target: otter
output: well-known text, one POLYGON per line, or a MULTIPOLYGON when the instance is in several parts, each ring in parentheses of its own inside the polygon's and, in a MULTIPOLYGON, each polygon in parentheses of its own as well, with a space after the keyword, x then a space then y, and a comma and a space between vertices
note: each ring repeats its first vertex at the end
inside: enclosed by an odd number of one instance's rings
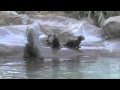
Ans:
POLYGON ((49 46, 51 46, 51 48, 60 48, 60 45, 58 35, 54 34, 51 34, 49 33, 46 41, 49 46))
POLYGON ((60 48, 60 45, 58 35, 54 34, 52 38, 52 40, 51 47, 54 48, 60 48))
POLYGON ((53 34, 49 33, 46 41, 47 43, 47 45, 51 45, 52 43, 53 34))
POLYGON ((66 46, 76 48, 82 48, 78 45, 82 42, 81 41, 85 39, 85 37, 83 36, 78 36, 77 40, 68 40, 68 42, 64 45, 66 46))
POLYGON ((26 44, 24 51, 24 57, 34 56, 38 59, 40 60, 44 60, 44 56, 42 48, 40 43, 39 42, 39 34, 35 27, 33 26, 29 26, 26 31, 27 40, 28 42, 26 44))

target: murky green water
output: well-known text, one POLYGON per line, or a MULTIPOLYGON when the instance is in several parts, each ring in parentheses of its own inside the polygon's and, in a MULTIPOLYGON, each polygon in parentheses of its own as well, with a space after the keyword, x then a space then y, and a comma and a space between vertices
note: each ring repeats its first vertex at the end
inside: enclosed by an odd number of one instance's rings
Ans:
POLYGON ((113 53, 109 53, 109 51, 103 49, 90 47, 84 47, 79 50, 75 50, 79 52, 80 51, 81 55, 80 54, 72 57, 70 58, 59 58, 56 56, 51 57, 53 58, 47 58, 43 61, 37 61, 33 59, 35 58, 27 59, 20 58, 14 59, 1 59, 0 62, 0 78, 3 79, 42 79, 101 79, 99 78, 106 79, 120 79, 120 55, 118 54, 113 53))

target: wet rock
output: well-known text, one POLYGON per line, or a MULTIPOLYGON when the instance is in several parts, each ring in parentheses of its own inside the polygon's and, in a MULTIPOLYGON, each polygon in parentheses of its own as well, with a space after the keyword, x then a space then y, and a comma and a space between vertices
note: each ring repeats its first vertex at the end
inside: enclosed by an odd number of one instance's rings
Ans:
POLYGON ((16 25, 21 25, 32 24, 33 22, 33 20, 29 18, 26 14, 22 14, 19 16, 14 18, 14 20, 13 24, 16 25))
POLYGON ((113 39, 120 38, 120 16, 113 16, 115 17, 111 17, 106 20, 103 25, 103 28, 102 37, 106 39, 113 39))
POLYGON ((110 53, 112 53, 116 54, 120 53, 120 47, 119 49, 120 44, 119 40, 120 41, 119 37, 118 39, 110 40, 105 40, 104 44, 106 48, 107 49, 108 49, 110 53))
POLYGON ((13 22, 15 17, 19 16, 19 14, 14 11, 1 11, 0 14, 0 18, 2 19, 3 23, 5 23, 7 25, 13 24, 11 23, 13 22))
MULTIPOLYGON (((83 35, 85 38, 85 40, 80 44, 83 45, 81 44, 86 45, 93 45, 94 43, 94 46, 96 42, 97 43, 102 42, 101 33, 102 35, 102 29, 93 25, 92 25, 88 23, 84 23, 81 27, 80 29, 82 30, 82 34, 80 35, 83 35)), ((79 32, 78 31, 78 33, 79 33, 79 32)), ((76 32, 76 34, 77 34, 77 33, 76 32)))
POLYGON ((82 29, 83 27, 84 34, 85 34, 96 37, 101 38, 102 29, 93 25, 89 24, 90 23, 85 23, 84 25, 83 23, 82 29))
POLYGON ((36 11, 17 11, 18 14, 24 14, 28 15, 29 18, 32 18, 33 16, 34 15, 38 12, 36 11))
POLYGON ((1 18, 11 17, 20 15, 16 12, 14 11, 2 11, 0 12, 1 18))
POLYGON ((95 24, 95 21, 91 18, 86 17, 81 19, 93 25, 95 24))
POLYGON ((26 15, 31 14, 36 14, 37 11, 15 11, 19 14, 28 14, 26 15))
POLYGON ((3 19, 5 23, 15 25, 23 25, 32 24, 33 22, 33 20, 28 17, 28 16, 24 14, 24 15, 15 16, 11 17, 7 17, 3 19))

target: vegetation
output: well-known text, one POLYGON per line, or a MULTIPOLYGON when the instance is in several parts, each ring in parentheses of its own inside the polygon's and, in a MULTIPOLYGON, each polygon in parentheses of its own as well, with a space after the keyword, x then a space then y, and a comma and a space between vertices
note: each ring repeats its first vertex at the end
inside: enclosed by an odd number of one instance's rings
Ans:
POLYGON ((36 14, 40 15, 44 15, 55 16, 59 16, 62 15, 60 16, 64 15, 64 12, 60 11, 40 11, 36 14))
POLYGON ((120 11, 63 11, 66 13, 71 15, 72 18, 72 16, 75 17, 73 15, 77 14, 76 17, 77 15, 76 19, 79 19, 85 17, 91 18, 94 19, 97 26, 101 26, 105 19, 106 19, 112 16, 116 16, 120 15, 120 11), (73 13, 74 13, 75 14, 73 14, 73 13), (78 17, 79 15, 79 18, 78 17))
POLYGON ((0 26, 7 26, 12 25, 12 23, 8 23, 6 22, 2 19, 0 19, 0 26))
POLYGON ((108 18, 112 16, 119 16, 120 15, 120 11, 39 11, 39 13, 37 14, 44 15, 55 15, 53 16, 61 15, 73 18, 77 18, 76 19, 80 20, 81 18, 88 17, 88 19, 91 19, 91 17, 94 21, 96 26, 100 26, 101 27, 104 21, 108 18))
MULTIPOLYGON (((79 21, 81 18, 88 17, 88 19, 93 19, 95 23, 96 26, 102 26, 102 25, 104 21, 105 20, 110 17, 112 16, 116 16, 120 15, 120 11, 36 11, 34 12, 38 15, 44 15, 55 16, 59 16, 57 15, 61 16, 65 16, 78 19, 79 21)), ((1 19, 1 16, 0 19, 0 26, 8 25, 6 24, 8 23, 3 22, 5 21, 1 19)), ((18 11, 16 12, 20 12, 24 14, 25 12, 28 13, 28 11, 18 11)))

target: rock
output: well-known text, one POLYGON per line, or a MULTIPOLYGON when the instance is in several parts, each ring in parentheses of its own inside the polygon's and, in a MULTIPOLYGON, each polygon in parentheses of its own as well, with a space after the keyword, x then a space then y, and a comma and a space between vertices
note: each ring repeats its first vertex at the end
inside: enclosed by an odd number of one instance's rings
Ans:
POLYGON ((28 14, 26 15, 31 14, 36 14, 37 11, 15 11, 19 14, 28 14))
POLYGON ((19 14, 17 12, 13 11, 1 11, 0 14, 1 14, 1 18, 12 17, 14 16, 18 16, 19 14))
POLYGON ((36 11, 16 11, 20 14, 24 14, 28 15, 29 18, 33 18, 33 14, 34 15, 38 12, 36 11))
POLYGON ((84 34, 82 34, 88 37, 91 36, 99 38, 101 38, 102 29, 96 26, 92 25, 88 23, 84 23, 86 24, 83 24, 82 28, 83 26, 83 30, 84 34))
POLYGON ((1 11, 0 13, 0 17, 5 24, 7 25, 8 24, 9 25, 13 23, 11 22, 13 22, 15 17, 19 16, 19 14, 14 11, 1 11))
POLYGON ((33 20, 29 18, 26 14, 21 14, 21 15, 17 17, 16 16, 14 21, 13 24, 16 25, 23 25, 32 24, 33 22, 33 20))
POLYGON ((86 17, 81 19, 93 25, 95 24, 94 20, 91 18, 86 17))
POLYGON ((2 18, 2 19, 6 25, 11 25, 9 24, 16 25, 21 25, 32 24, 33 23, 33 19, 29 18, 28 15, 24 14, 20 14, 20 15, 17 13, 13 11, 1 11, 0 14, 0 18, 2 18))
POLYGON ((107 49, 108 49, 110 53, 115 53, 117 55, 119 52, 120 54, 120 48, 118 48, 120 45, 120 41, 119 43, 120 39, 119 37, 118 39, 110 40, 105 40, 104 45, 106 48, 107 49))
POLYGON ((102 37, 106 39, 113 39, 120 38, 120 16, 113 16, 115 17, 111 17, 106 20, 105 21, 103 24, 103 26, 102 37))

